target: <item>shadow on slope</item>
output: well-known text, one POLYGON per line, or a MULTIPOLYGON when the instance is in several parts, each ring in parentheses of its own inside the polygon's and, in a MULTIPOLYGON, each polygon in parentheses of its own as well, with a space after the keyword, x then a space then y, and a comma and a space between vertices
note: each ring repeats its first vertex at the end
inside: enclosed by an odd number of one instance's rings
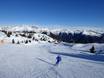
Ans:
POLYGON ((68 56, 72 57, 85 59, 90 60, 97 61, 104 62, 104 55, 95 55, 82 53, 78 54, 70 53, 58 52, 60 53, 56 52, 49 52, 53 54, 58 54, 66 56, 68 56))

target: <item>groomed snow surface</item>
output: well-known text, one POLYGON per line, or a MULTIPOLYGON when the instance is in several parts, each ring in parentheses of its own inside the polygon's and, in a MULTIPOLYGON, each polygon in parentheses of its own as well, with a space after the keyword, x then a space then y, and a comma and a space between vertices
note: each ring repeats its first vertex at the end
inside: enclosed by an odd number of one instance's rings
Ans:
POLYGON ((8 44, 0 45, 0 78, 104 78, 104 57, 103 50, 104 44, 71 44, 61 43, 57 44, 45 42, 46 43, 40 43, 36 42, 38 43, 31 43, 26 45, 22 44, 8 44), (92 54, 86 51, 92 46, 90 45, 95 45, 97 51, 101 51, 102 49, 102 53, 92 54), (62 58, 62 60, 58 66, 53 66, 53 64, 55 64, 57 54, 58 55, 60 54, 62 58), (41 60, 38 59, 43 59, 41 60), (46 62, 44 62, 45 60, 46 62), (47 63, 48 62, 50 63, 47 63))

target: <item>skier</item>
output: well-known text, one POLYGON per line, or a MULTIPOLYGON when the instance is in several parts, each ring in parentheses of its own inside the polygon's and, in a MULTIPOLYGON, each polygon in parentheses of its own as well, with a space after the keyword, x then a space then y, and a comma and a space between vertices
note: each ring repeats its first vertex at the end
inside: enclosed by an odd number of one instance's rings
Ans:
POLYGON ((56 62, 55 65, 58 65, 61 60, 62 60, 60 55, 59 54, 56 58, 56 62))

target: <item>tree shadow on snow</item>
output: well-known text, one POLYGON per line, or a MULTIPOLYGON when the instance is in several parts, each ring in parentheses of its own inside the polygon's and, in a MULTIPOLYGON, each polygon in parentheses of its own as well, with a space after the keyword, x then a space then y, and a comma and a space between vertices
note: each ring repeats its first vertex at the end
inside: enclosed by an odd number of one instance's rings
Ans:
POLYGON ((97 61, 104 62, 104 55, 98 55, 86 54, 82 53, 78 54, 70 53, 58 52, 51 52, 49 53, 56 54, 67 56, 78 58, 80 58, 90 60, 97 61))

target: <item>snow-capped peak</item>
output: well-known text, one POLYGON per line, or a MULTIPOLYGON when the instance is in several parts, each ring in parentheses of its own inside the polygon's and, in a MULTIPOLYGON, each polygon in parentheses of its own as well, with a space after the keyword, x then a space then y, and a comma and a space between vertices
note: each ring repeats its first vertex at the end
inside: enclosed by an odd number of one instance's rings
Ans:
POLYGON ((101 34, 97 32, 90 30, 85 30, 84 29, 83 34, 93 36, 101 36, 101 34))

